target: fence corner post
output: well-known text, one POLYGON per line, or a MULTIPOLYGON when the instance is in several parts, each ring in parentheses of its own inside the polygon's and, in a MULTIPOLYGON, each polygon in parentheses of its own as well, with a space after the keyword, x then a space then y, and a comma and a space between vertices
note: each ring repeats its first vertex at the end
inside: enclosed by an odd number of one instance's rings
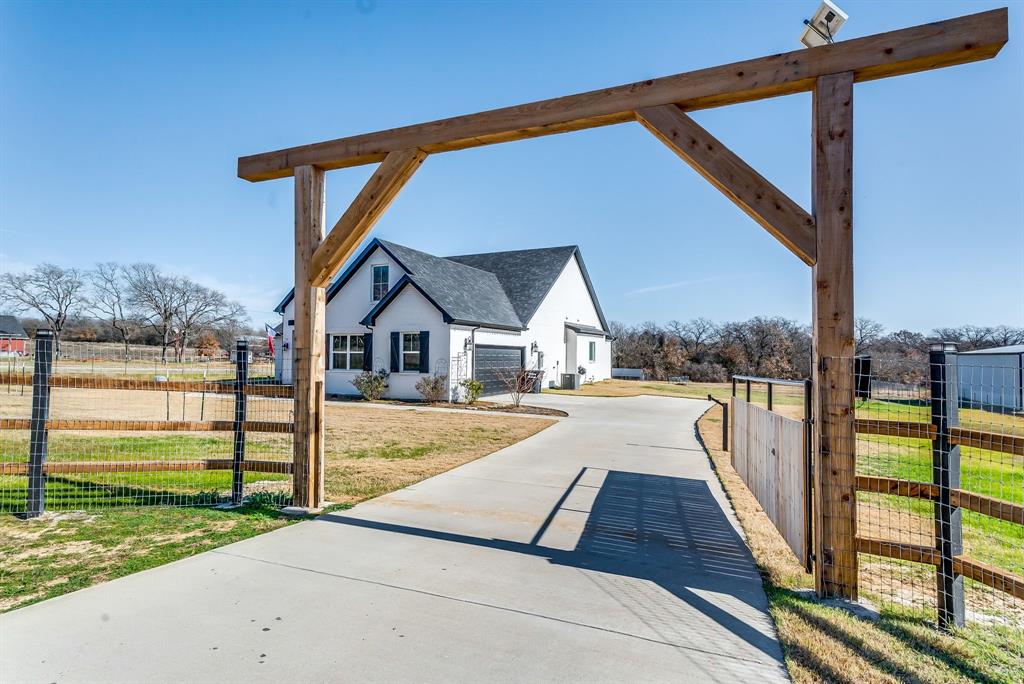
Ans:
POLYGON ((232 470, 232 505, 241 505, 243 495, 244 473, 243 466, 246 445, 245 424, 247 413, 247 396, 245 391, 248 378, 249 350, 248 340, 241 339, 237 341, 235 356, 236 373, 234 398, 235 402, 234 423, 233 427, 234 435, 234 440, 232 470))
POLYGON ((957 347, 950 343, 931 344, 929 352, 931 424, 935 427, 935 436, 932 442, 933 482, 938 485, 938 497, 934 504, 936 546, 939 553, 939 563, 936 568, 937 609, 939 627, 945 629, 963 626, 965 621, 964 578, 954 571, 954 558, 963 553, 961 508, 952 506, 951 491, 960 487, 960 447, 950 443, 950 428, 959 426, 958 405, 959 401, 957 347))
POLYGON ((48 430, 46 426, 49 417, 50 397, 50 376, 52 369, 54 342, 54 332, 47 329, 39 329, 36 334, 35 343, 34 371, 32 387, 32 407, 31 411, 26 518, 39 517, 45 511, 45 486, 46 478, 44 470, 48 451, 48 430))

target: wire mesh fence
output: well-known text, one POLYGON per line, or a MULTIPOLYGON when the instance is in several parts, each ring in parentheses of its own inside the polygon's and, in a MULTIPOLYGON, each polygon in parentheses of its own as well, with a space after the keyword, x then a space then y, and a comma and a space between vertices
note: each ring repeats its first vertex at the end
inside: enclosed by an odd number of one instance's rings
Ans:
MULTIPOLYGON (((1024 416, 1021 412, 1021 358, 1003 360, 958 353, 952 345, 934 347, 917 383, 896 383, 883 363, 855 374, 852 359, 830 360, 844 366, 850 386, 830 387, 823 394, 823 413, 832 405, 841 406, 854 394, 856 471, 856 528, 860 594, 891 608, 919 612, 949 628, 973 621, 1024 629, 1024 416)), ((824 496, 839 496, 839 492, 825 492, 824 496)))
POLYGON ((243 341, 236 349, 213 354, 165 353, 160 349, 55 341, 44 333, 36 339, 29 356, 0 359, 0 512, 33 516, 45 511, 76 510, 133 505, 206 505, 239 501, 251 492, 266 491, 283 504, 291 498, 292 410, 291 388, 275 382, 272 358, 252 355, 243 341))

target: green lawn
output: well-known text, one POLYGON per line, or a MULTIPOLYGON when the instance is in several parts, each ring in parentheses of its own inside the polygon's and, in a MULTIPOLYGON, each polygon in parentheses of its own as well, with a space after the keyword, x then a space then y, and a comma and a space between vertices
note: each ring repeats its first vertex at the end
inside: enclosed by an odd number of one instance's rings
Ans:
POLYGON ((12 516, 0 516, 0 612, 12 609, 163 564, 281 527, 295 521, 281 515, 261 497, 241 509, 226 511, 203 507, 188 508, 148 507, 65 513, 49 513, 43 519, 20 520, 12 516))
MULTIPOLYGON (((190 505, 216 503, 225 499, 223 494, 231 489, 231 471, 196 471, 139 472, 54 475, 47 478, 46 501, 48 510, 70 510, 132 505, 190 505)), ((221 435, 168 433, 128 436, 106 436, 76 433, 51 432, 46 460, 53 463, 65 461, 121 461, 196 460, 212 458, 232 458, 234 437, 226 433, 221 435)), ((291 435, 256 435, 247 439, 246 456, 253 459, 289 460, 291 435)), ((28 478, 22 476, 0 476, 0 513, 25 511, 28 478)), ((27 462, 28 431, 2 431, 0 435, 0 460, 7 462, 27 462)), ((288 480, 285 474, 245 473, 244 480, 247 484, 288 480)))

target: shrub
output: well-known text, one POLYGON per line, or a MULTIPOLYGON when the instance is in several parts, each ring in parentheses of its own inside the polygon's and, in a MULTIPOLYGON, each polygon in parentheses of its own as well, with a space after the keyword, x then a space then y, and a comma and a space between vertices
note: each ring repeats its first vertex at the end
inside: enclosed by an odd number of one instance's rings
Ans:
POLYGON ((447 375, 430 375, 422 377, 418 380, 415 387, 420 394, 424 397, 425 401, 432 403, 442 401, 445 395, 447 375))
POLYGON ((388 382, 390 373, 386 369, 381 369, 375 372, 364 371, 352 381, 353 385, 357 388, 364 398, 368 400, 377 400, 381 398, 389 386, 388 382))
POLYGON ((483 383, 475 379, 464 379, 459 384, 464 390, 466 395, 465 398, 467 404, 473 404, 479 399, 484 389, 483 383))

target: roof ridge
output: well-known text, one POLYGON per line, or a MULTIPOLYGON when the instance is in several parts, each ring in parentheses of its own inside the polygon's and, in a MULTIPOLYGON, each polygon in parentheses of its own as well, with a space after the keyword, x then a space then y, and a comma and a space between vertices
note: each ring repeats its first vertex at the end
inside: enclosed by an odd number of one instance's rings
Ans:
MULTIPOLYGON (((393 247, 398 247, 402 249, 417 253, 435 259, 446 261, 461 268, 465 268, 494 276, 493 272, 482 269, 455 261, 450 257, 444 257, 433 254, 391 241, 378 239, 379 243, 393 247)), ((415 273, 410 275, 416 275, 415 273)))
POLYGON ((449 260, 454 259, 468 257, 503 254, 512 254, 526 252, 551 251, 569 249, 579 250, 579 245, 559 245, 559 246, 528 248, 513 250, 501 250, 489 252, 472 253, 452 255, 441 257, 449 260))

